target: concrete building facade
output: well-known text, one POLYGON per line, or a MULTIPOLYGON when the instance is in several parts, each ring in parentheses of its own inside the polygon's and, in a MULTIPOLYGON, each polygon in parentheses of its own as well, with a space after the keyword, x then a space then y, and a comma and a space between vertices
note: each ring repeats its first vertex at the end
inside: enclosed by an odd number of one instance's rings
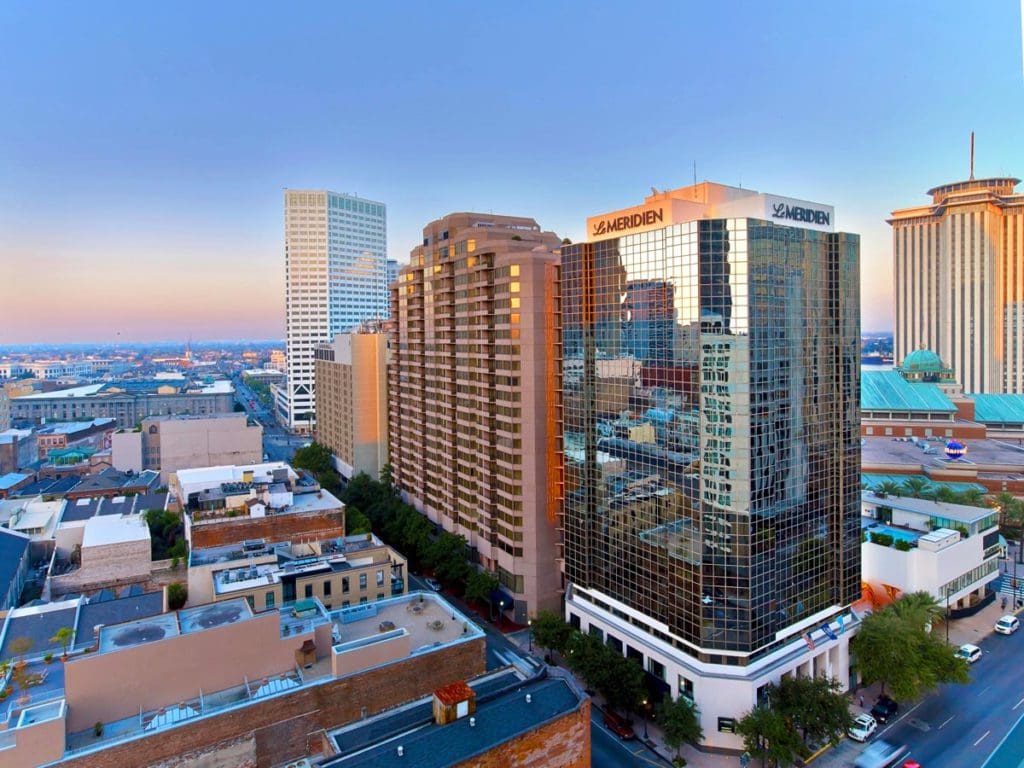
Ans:
POLYGON ((978 179, 944 184, 928 191, 932 204, 892 211, 895 288, 895 358, 900 361, 919 348, 933 349, 955 372, 965 393, 1024 393, 1024 194, 1014 193, 1019 180, 1007 177, 978 179))
POLYGON ((388 405, 387 392, 388 336, 379 325, 368 325, 353 334, 339 334, 331 345, 322 346, 316 350, 316 371, 317 409, 316 430, 317 440, 331 451, 336 468, 343 477, 350 479, 361 471, 376 479, 388 460, 388 405))
POLYGON ((588 242, 563 246, 561 267, 565 468, 564 561, 567 580, 566 615, 571 623, 642 663, 658 695, 689 698, 699 708, 706 749, 741 750, 734 724, 763 696, 765 686, 787 675, 826 675, 850 685, 849 639, 857 621, 849 607, 860 597, 859 468, 859 237, 835 231, 831 206, 708 183, 665 192, 654 191, 641 205, 587 219, 588 242))
POLYGON ((287 384, 274 388, 277 417, 290 429, 310 433, 315 425, 315 385, 314 354, 317 346, 330 342, 336 334, 354 328, 364 321, 385 318, 388 312, 386 238, 386 209, 384 204, 349 195, 320 190, 286 190, 284 194, 285 232, 287 384))
POLYGON ((144 469, 159 470, 162 482, 166 483, 172 473, 182 469, 213 466, 251 464, 259 462, 262 456, 262 426, 249 424, 245 413, 228 413, 207 416, 167 415, 144 418, 138 430, 122 431, 112 437, 112 463, 115 469, 139 471, 144 469))
POLYGON ((454 213, 425 226, 422 245, 415 248, 391 290, 394 332, 389 370, 389 449, 394 481, 405 499, 437 525, 464 536, 482 567, 494 573, 513 598, 515 618, 523 623, 539 609, 558 609, 562 584, 556 563, 556 523, 561 477, 559 411, 558 248, 561 240, 552 232, 543 232, 534 219, 473 213, 454 213))
POLYGON ((220 380, 206 384, 184 385, 173 382, 152 382, 95 384, 13 398, 11 402, 12 418, 40 423, 47 421, 91 420, 102 417, 114 418, 119 428, 132 428, 144 417, 166 414, 208 415, 233 412, 235 390, 229 381, 220 380))

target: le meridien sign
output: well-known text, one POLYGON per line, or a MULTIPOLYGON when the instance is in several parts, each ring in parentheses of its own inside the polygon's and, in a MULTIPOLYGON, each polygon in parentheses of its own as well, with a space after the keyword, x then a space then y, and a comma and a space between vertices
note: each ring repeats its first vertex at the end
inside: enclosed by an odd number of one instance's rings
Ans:
POLYGON ((782 219, 828 227, 831 223, 828 211, 779 202, 771 205, 771 216, 776 219, 782 219))
POLYGON ((663 208, 659 208, 600 220, 594 225, 592 235, 599 236, 615 232, 620 232, 664 222, 663 208))

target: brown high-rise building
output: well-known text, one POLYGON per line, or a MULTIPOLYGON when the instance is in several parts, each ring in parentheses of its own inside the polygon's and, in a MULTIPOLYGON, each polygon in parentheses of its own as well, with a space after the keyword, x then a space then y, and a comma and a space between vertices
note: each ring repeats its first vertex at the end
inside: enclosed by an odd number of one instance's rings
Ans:
POLYGON ((453 213, 424 227, 422 245, 416 247, 391 288, 392 319, 397 323, 389 368, 389 441, 394 480, 406 500, 446 530, 463 535, 485 569, 494 572, 512 599, 515 618, 523 622, 541 608, 558 609, 562 579, 556 561, 556 523, 561 479, 560 420, 559 237, 541 229, 533 219, 472 213, 453 213))

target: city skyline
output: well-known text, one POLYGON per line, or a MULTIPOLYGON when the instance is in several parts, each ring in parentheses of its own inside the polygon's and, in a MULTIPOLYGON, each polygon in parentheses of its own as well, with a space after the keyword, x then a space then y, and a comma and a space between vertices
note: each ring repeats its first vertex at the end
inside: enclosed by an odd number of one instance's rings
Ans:
POLYGON ((4 291, 10 317, 33 317, 0 327, 0 344, 66 342, 143 342, 176 338, 284 338, 282 187, 331 189, 383 201, 389 207, 388 256, 404 264, 423 221, 466 209, 534 215, 542 227, 581 241, 587 211, 609 209, 622 199, 706 179, 758 189, 795 189, 835 207, 837 229, 863 233, 862 327, 867 331, 893 329, 891 232, 884 219, 897 207, 925 203, 927 188, 968 178, 970 130, 977 130, 977 177, 1024 174, 1024 156, 1015 127, 1023 121, 1019 4, 988 4, 972 9, 867 4, 854 9, 748 4, 724 8, 653 6, 640 15, 608 7, 500 9, 460 7, 459 14, 411 7, 398 14, 375 9, 310 6, 297 13, 236 6, 201 7, 125 9, 56 3, 43 7, 9 5, 0 10, 0 36, 10 64, 0 76, 9 118, 0 131, 0 249, 10 268, 4 291), (434 30, 455 42, 442 56, 416 54, 434 30), (505 38, 517 55, 493 56, 494 44, 505 38), (911 27, 919 44, 904 46, 903 31, 911 27), (477 174, 484 162, 496 172, 477 174))

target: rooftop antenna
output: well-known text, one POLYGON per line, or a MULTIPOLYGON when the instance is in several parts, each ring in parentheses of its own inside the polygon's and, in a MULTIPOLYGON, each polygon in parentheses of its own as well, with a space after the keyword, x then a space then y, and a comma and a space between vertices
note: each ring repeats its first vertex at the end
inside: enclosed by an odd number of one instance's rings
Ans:
POLYGON ((975 136, 974 131, 971 132, 970 149, 970 175, 969 180, 974 180, 974 169, 975 147, 975 136))
POLYGON ((693 164, 693 182, 695 186, 697 183, 697 175, 696 162, 694 159, 693 164))

